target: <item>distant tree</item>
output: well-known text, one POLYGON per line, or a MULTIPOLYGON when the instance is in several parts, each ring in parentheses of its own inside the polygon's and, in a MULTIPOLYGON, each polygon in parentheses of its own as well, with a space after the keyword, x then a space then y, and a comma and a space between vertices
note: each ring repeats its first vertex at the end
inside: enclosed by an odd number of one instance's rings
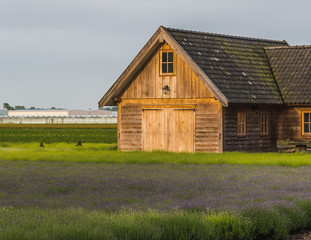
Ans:
POLYGON ((33 107, 28 108, 31 110, 35 110, 36 108, 32 106, 33 107))
POLYGON ((3 103, 3 108, 6 108, 8 110, 14 110, 14 107, 12 107, 7 103, 3 103))
POLYGON ((51 109, 55 110, 56 108, 55 107, 51 107, 51 109))
POLYGON ((15 105, 15 110, 25 110, 25 106, 21 106, 17 105, 16 107, 15 105))

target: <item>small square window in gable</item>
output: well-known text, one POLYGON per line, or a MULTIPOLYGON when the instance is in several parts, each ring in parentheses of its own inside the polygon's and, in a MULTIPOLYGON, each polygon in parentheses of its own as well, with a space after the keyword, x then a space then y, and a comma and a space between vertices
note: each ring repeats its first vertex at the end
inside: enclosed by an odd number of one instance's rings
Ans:
POLYGON ((160 75, 176 75, 176 54, 172 51, 166 51, 162 50, 161 52, 160 50, 160 75))

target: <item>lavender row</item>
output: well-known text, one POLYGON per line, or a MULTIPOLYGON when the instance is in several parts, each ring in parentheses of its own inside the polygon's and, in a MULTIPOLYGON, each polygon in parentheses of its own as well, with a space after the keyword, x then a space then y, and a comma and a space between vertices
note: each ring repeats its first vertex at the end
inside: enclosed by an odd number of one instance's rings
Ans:
POLYGON ((306 166, 293 168, 279 166, 211 165, 139 164, 124 164, 84 163, 0 161, 0 206, 29 207, 56 208, 80 207, 91 210, 101 210, 114 211, 126 208, 138 210, 155 209, 159 210, 180 209, 209 209, 222 210, 226 209, 237 210, 253 206, 268 207, 281 204, 290 204, 298 200, 311 198, 311 185, 310 181, 311 167, 306 166))

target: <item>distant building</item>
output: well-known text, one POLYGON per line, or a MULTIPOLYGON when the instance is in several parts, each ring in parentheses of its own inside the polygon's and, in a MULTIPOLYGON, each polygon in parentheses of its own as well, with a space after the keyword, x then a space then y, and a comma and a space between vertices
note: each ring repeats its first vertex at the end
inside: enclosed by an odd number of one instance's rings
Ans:
POLYGON ((113 112, 104 110, 39 110, 23 110, 3 111, 3 114, 0 113, 0 124, 104 124, 108 123, 113 124, 117 123, 117 117, 113 112))
POLYGON ((108 116, 112 115, 112 111, 100 110, 14 110, 12 111, 6 111, 8 112, 7 116, 18 117, 51 117, 56 116, 54 117, 67 116, 104 116, 102 115, 108 116))
POLYGON ((8 111, 8 116, 17 117, 42 117, 59 116, 69 116, 68 111, 69 110, 11 110, 13 111, 8 111))

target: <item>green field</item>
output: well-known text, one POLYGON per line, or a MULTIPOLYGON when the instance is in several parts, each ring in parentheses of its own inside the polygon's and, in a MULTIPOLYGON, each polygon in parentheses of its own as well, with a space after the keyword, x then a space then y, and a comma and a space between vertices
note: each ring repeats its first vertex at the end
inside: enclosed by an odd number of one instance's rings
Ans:
POLYGON ((229 152, 221 154, 215 153, 198 153, 194 154, 188 153, 174 153, 157 151, 153 152, 136 152, 138 151, 127 152, 117 151, 117 143, 108 144, 104 143, 82 143, 82 147, 76 146, 78 142, 68 143, 60 143, 44 144, 44 147, 40 147, 40 142, 30 143, 24 143, 0 142, 0 159, 11 160, 47 161, 80 162, 113 163, 118 163, 161 164, 226 164, 249 165, 274 165, 294 167, 311 165, 311 154, 302 152, 296 153, 253 153, 229 152))
POLYGON ((115 124, 87 125, 78 124, 58 125, 57 124, 53 125, 44 124, 40 125, 28 125, 0 124, 0 142, 15 142, 13 143, 22 142, 35 142, 54 143, 59 142, 72 143, 80 141, 82 142, 101 143, 116 143, 117 139, 116 126, 115 124))

